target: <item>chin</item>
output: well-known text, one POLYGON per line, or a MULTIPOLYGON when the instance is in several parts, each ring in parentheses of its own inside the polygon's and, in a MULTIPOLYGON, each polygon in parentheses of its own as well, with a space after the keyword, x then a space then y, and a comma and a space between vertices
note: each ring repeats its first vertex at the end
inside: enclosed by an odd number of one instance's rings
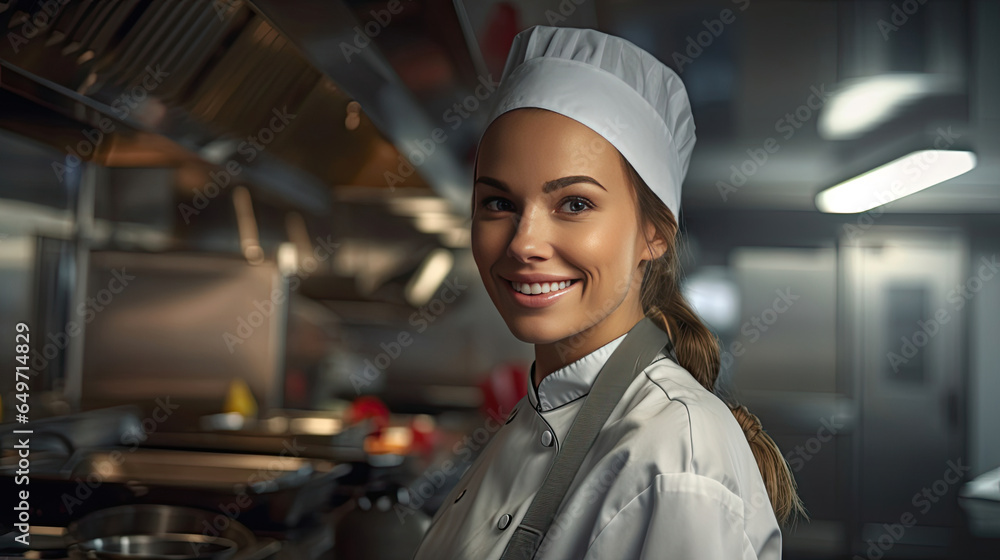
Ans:
POLYGON ((512 318, 504 317, 505 322, 514 337, 523 342, 533 344, 550 344, 564 339, 575 334, 567 331, 565 317, 554 314, 540 314, 533 317, 522 315, 512 318))

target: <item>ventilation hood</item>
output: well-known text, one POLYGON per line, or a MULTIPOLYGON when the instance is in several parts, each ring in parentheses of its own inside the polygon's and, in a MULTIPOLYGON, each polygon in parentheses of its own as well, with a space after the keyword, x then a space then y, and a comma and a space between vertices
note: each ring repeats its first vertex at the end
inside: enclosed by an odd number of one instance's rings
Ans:
POLYGON ((420 106, 373 45, 347 62, 336 45, 353 37, 357 23, 350 11, 339 2, 248 2, 240 0, 50 0, 13 0, 0 3, 0 28, 7 31, 7 40, 0 42, 0 94, 5 102, 17 96, 73 120, 77 125, 54 130, 38 126, 39 116, 4 111, 0 125, 67 152, 69 161, 76 157, 110 166, 128 165, 153 151, 167 159, 166 166, 187 158, 224 169, 229 162, 238 162, 247 182, 278 196, 290 204, 320 214, 334 202, 330 189, 342 185, 378 187, 425 187, 454 204, 456 212, 465 212, 468 195, 461 192, 462 174, 457 158, 442 145, 413 169, 402 157, 434 128, 420 106), (312 37, 294 39, 283 33, 267 13, 302 13, 303 7, 326 26, 323 45, 312 37), (297 46, 309 41, 308 52, 297 46))

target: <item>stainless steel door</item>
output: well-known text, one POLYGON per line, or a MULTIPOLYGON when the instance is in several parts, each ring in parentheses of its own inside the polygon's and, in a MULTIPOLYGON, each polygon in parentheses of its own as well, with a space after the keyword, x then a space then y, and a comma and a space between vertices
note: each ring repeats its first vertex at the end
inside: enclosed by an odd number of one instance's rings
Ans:
POLYGON ((946 545, 956 518, 954 498, 966 469, 958 396, 964 374, 962 344, 965 309, 976 302, 962 294, 967 258, 967 247, 961 233, 950 230, 918 229, 874 226, 842 239, 843 289, 848 362, 846 366, 854 379, 860 419, 855 458, 856 491, 855 496, 855 552, 867 554, 869 558, 904 558, 919 554, 919 549, 946 545))

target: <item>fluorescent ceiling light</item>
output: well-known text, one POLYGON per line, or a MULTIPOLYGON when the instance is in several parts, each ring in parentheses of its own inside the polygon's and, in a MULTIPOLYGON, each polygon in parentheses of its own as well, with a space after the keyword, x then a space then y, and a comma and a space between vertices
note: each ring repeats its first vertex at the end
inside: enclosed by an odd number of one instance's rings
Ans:
POLYGON ((820 192, 814 201, 821 211, 831 213, 853 213, 862 212, 912 194, 965 173, 976 167, 977 159, 975 153, 968 151, 935 150, 916 151, 820 192))
POLYGON ((462 223, 462 219, 450 213, 426 212, 413 216, 414 226, 417 230, 423 233, 433 234, 447 231, 462 223))
POLYGON ((405 298, 414 307, 421 307, 430 300, 454 266, 454 256, 449 250, 438 248, 431 251, 411 278, 405 288, 405 298))
POLYGON ((824 139, 839 140, 856 138, 892 119, 904 107, 922 97, 950 91, 956 88, 955 80, 949 76, 918 73, 891 73, 845 81, 836 92, 832 94, 820 116, 817 124, 819 133, 824 139))
POLYGON ((283 242, 278 247, 276 255, 276 259, 279 271, 285 276, 290 276, 297 273, 299 268, 298 253, 296 246, 292 243, 288 242, 283 242))
POLYGON ((251 195, 245 187, 237 186, 233 191, 232 198, 236 214, 238 230, 240 239, 241 249, 244 256, 250 264, 258 265, 264 262, 264 253, 260 244, 258 229, 252 205, 251 195))
POLYGON ((236 152, 237 146, 237 141, 223 138, 212 141, 201 148, 198 152, 201 157, 212 164, 219 165, 224 165, 229 158, 236 152))
POLYGON ((398 196, 389 198, 386 202, 391 212, 400 215, 415 216, 425 212, 446 213, 451 212, 452 208, 450 203, 443 198, 431 196, 398 196))

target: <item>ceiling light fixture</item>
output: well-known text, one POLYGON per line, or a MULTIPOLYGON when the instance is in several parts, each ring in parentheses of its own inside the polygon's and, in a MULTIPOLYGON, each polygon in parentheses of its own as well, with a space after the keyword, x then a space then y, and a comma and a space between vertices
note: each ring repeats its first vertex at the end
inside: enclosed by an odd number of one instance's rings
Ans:
POLYGON ((818 210, 829 213, 860 213, 910 195, 968 172, 976 167, 977 159, 974 152, 953 150, 918 150, 831 187, 817 194, 815 200, 818 210))

